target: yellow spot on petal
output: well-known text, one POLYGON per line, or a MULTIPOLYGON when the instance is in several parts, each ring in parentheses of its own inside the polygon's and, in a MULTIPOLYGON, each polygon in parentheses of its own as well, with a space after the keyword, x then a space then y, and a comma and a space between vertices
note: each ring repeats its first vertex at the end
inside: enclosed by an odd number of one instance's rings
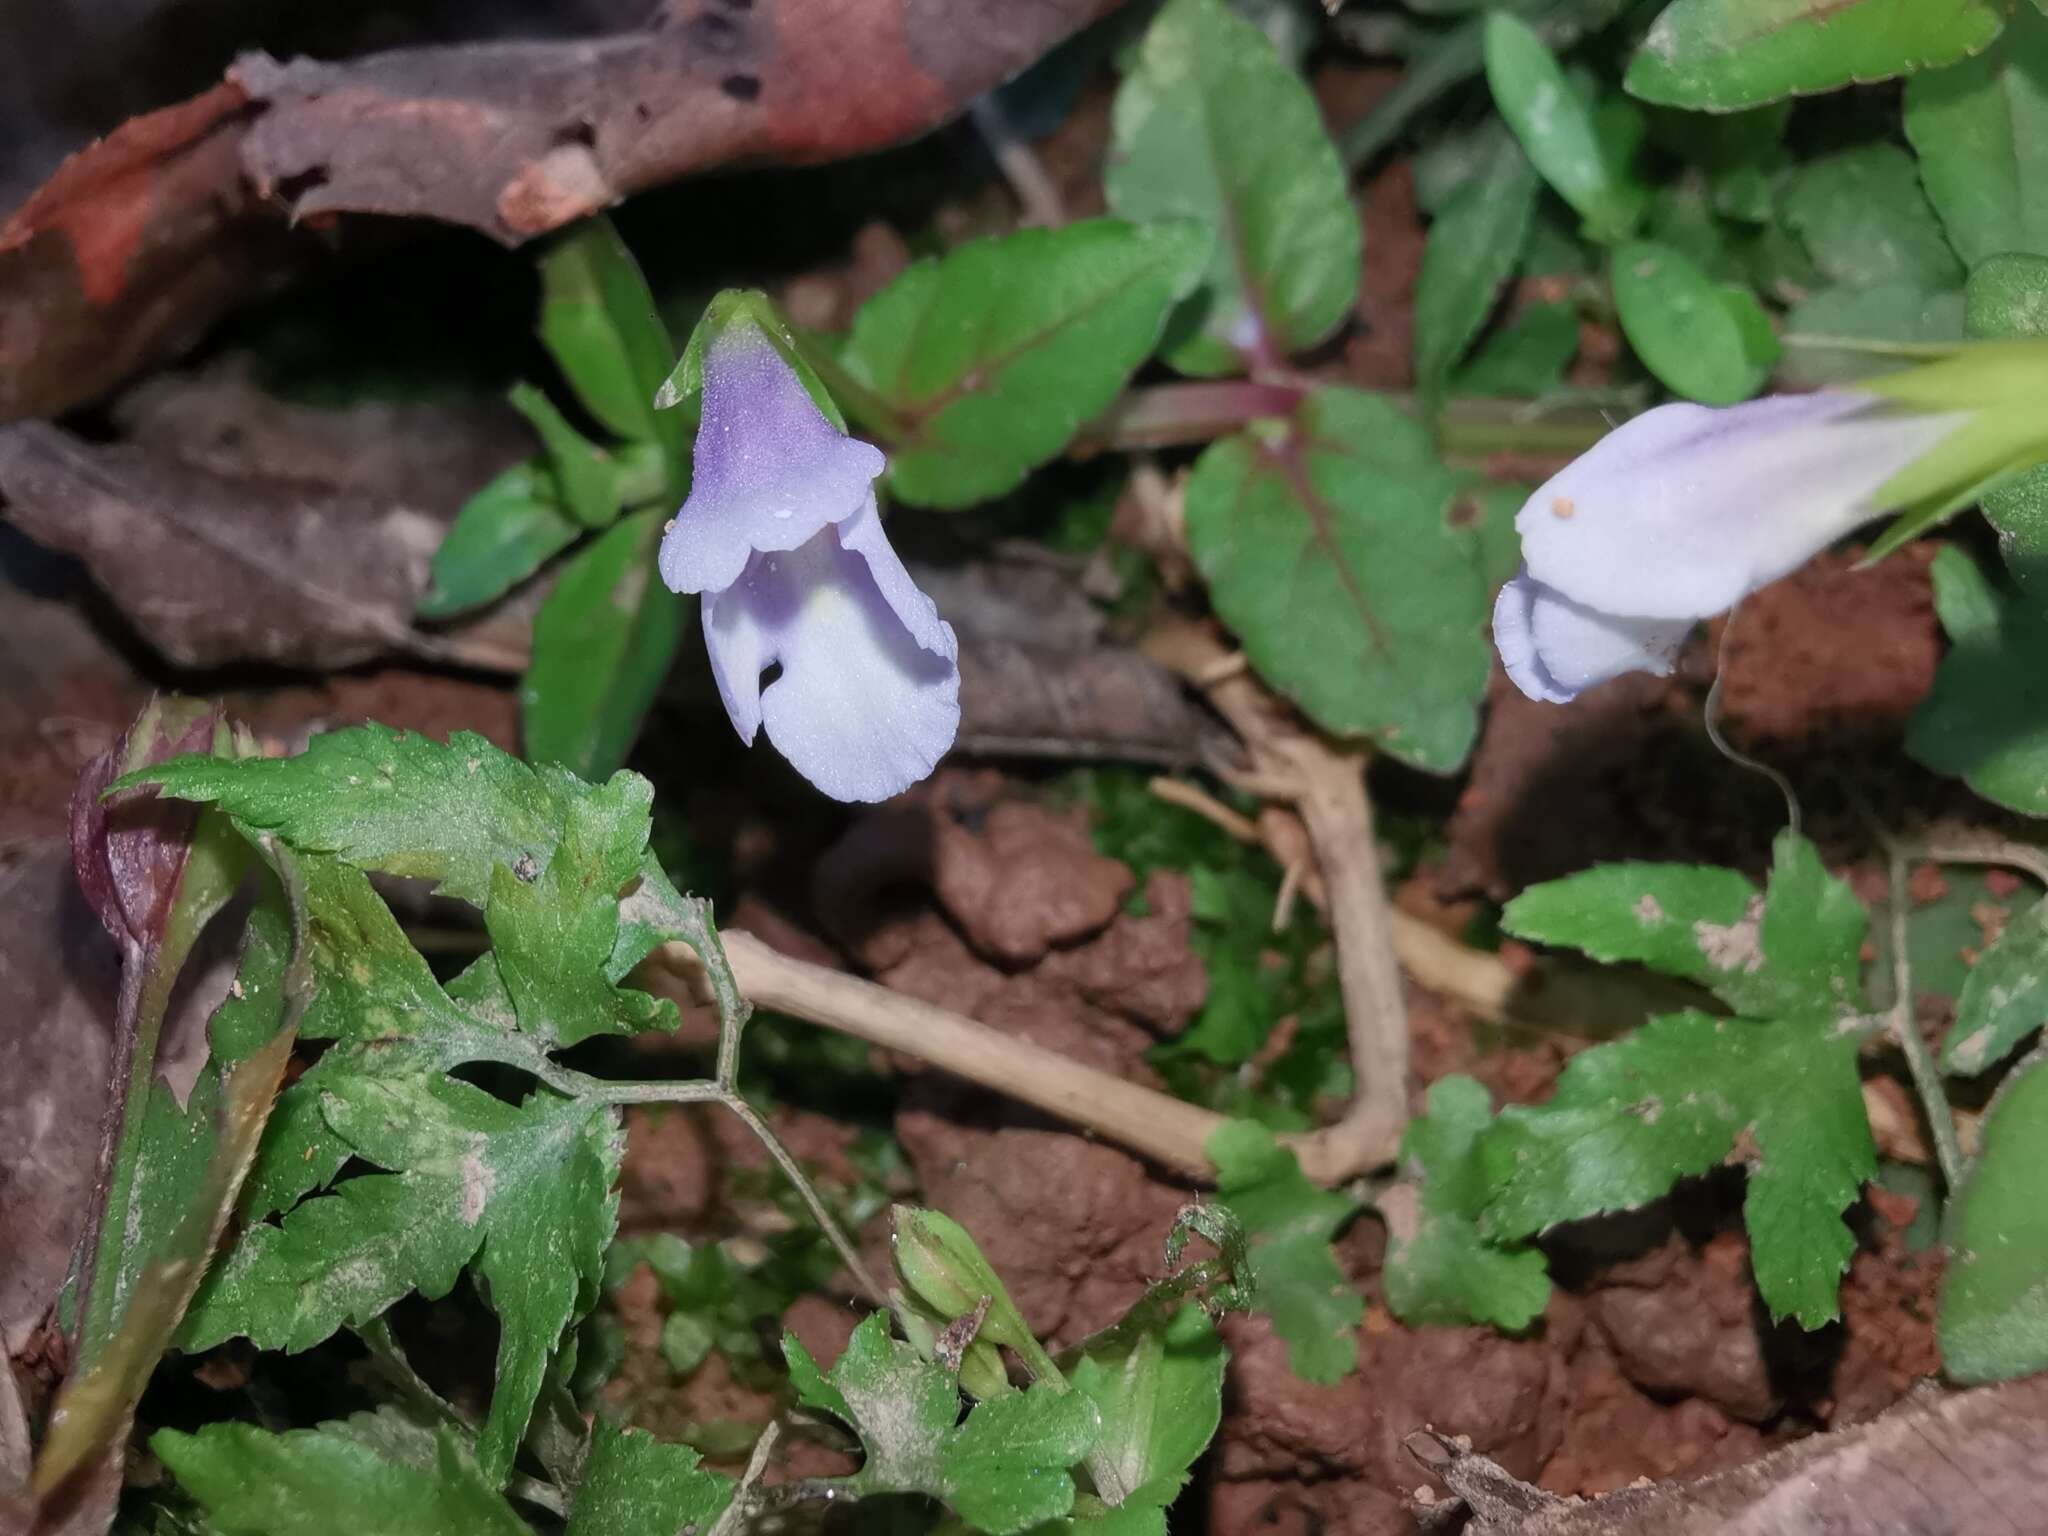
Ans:
POLYGON ((1555 516, 1561 520, 1571 519, 1576 510, 1575 502, 1571 498, 1563 497, 1557 497, 1552 499, 1551 510, 1555 516))

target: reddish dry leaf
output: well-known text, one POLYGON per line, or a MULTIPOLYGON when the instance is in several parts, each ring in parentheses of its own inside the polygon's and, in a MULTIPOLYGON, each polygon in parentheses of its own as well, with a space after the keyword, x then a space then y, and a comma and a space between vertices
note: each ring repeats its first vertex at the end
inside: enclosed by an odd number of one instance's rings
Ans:
POLYGON ((406 48, 337 63, 245 55, 207 95, 136 119, 75 155, 0 231, 0 420, 56 412, 97 396, 138 368, 177 354, 229 310, 283 278, 308 242, 289 226, 324 213, 379 213, 462 224, 514 245, 652 186, 739 161, 823 161, 897 143, 938 125, 1120 0, 707 0, 687 18, 664 10, 649 29, 599 37, 406 48))

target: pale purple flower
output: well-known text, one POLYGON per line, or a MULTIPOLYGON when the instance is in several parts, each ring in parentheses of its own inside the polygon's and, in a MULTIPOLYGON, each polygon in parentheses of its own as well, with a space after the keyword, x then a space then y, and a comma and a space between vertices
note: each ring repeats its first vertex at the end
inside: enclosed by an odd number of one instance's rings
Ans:
POLYGON ((659 571, 671 590, 701 593, 702 624, 714 677, 734 728, 750 745, 763 723, 774 746, 823 793, 846 802, 885 800, 926 776, 953 742, 959 721, 957 639, 889 546, 871 485, 886 463, 878 449, 843 435, 827 420, 776 347, 752 321, 736 320, 716 332, 705 351, 703 403, 690 493, 660 546, 659 571), (779 664, 780 674, 764 689, 761 674, 779 664))
POLYGON ((1530 698, 1557 703, 1627 671, 1670 672, 1676 652, 1697 621, 1728 609, 1748 593, 1779 578, 1885 508, 1876 495, 1888 481, 1967 419, 1966 415, 1901 411, 1872 395, 1827 391, 1806 395, 1768 397, 1725 409, 1671 403, 1633 418, 1540 487, 1517 514, 1523 568, 1501 591, 1494 612, 1494 638, 1511 681, 1530 698))

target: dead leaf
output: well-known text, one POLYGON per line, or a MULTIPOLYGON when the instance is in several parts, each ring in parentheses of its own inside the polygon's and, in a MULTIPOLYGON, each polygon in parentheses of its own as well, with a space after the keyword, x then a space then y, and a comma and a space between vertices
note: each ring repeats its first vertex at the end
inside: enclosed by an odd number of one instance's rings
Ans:
POLYGON ((2048 1473, 2048 1374, 1947 1395, 1931 1388, 1912 1395, 1881 1417, 1849 1429, 1803 1439, 1758 1460, 1695 1481, 1630 1488, 1593 1500, 1558 1498, 1513 1478, 1494 1463, 1437 1434, 1411 1436, 1410 1450, 1440 1474, 1475 1514, 1466 1536, 1736 1536, 1960 1536, 2040 1530, 2040 1488, 2048 1473))
POLYGON ((9 518, 40 543, 78 556, 135 628, 170 660, 191 667, 250 660, 325 670, 388 652, 489 664, 491 655, 472 655, 459 634, 431 637, 413 629, 410 617, 451 508, 434 510, 316 481, 265 476, 234 477, 134 444, 97 444, 45 423, 0 426, 0 489, 9 518))
POLYGON ((0 420, 57 413, 98 396, 138 369, 179 354, 230 309, 277 286, 322 243, 310 234, 335 214, 385 214, 466 225, 512 246, 659 184, 737 162, 823 162, 906 140, 943 123, 1119 0, 712 0, 686 19, 663 9, 644 29, 532 41, 482 41, 396 49, 338 63, 245 54, 206 95, 135 119, 71 157, 0 232, 0 420))
POLYGON ((959 635, 962 719, 957 745, 965 752, 996 756, 1123 760, 1181 767, 1203 760, 1205 752, 1227 750, 1228 736, 1163 666, 1109 637, 1104 615, 1080 590, 1077 577, 1041 560, 993 560, 952 567, 917 567, 917 578, 959 635))

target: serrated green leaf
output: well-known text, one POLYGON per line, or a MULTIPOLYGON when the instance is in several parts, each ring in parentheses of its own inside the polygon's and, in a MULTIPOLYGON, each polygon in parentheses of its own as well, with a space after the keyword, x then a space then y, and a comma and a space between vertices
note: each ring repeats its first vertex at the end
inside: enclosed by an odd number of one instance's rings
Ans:
POLYGON ((1297 700, 1321 725, 1339 734, 1368 737, 1390 755, 1434 772, 1454 770, 1470 747, 1489 663, 1481 632, 1487 602, 1451 514, 1465 483, 1438 461, 1426 430, 1379 397, 1343 388, 1322 388, 1309 395, 1291 422, 1245 432, 1210 445, 1188 478, 1185 499, 1188 540, 1214 602, 1261 676, 1297 700))
POLYGON ((2008 252, 2048 256, 2048 18, 2021 4, 1995 44, 1976 56, 1946 69, 1917 74, 1905 84, 1904 127, 1919 159, 1920 176, 1957 252, 1973 268, 1985 258, 2008 252))
POLYGON ((1376 1202, 1387 1223, 1390 1239, 1382 1281, 1389 1308, 1409 1325, 1485 1323, 1510 1331, 1521 1330, 1543 1313, 1551 1290, 1544 1255, 1534 1248, 1489 1243, 1476 1224, 1492 1193, 1477 1155, 1477 1141, 1493 1117, 1487 1089, 1470 1077, 1450 1076, 1430 1086, 1425 1115, 1410 1122, 1401 1145, 1402 1182, 1386 1191, 1376 1202))
POLYGON ((2048 1203, 2041 1199, 2041 1170, 2048 1158, 2048 1057, 2038 1052, 2017 1066, 1988 1109, 1982 1125, 1980 1150, 1950 1208, 1945 1235, 1948 1250, 1938 1317, 1938 1335, 1945 1374, 1961 1382, 2004 1380, 2048 1368, 2048 1222, 2048 1203))
POLYGON ((1484 47, 1487 78, 1495 103, 1543 179, 1583 217, 1589 237, 1604 243, 1626 238, 1640 219, 1646 202, 1645 190, 1601 136, 1593 111, 1577 93, 1539 34, 1530 25, 1503 10, 1487 16, 1484 47))
POLYGON ((620 775, 572 802, 566 813, 561 840, 545 870, 530 878, 504 865, 495 866, 485 920, 492 942, 495 970, 522 1029, 554 1045, 570 1046, 596 1035, 675 1027, 679 1020, 674 1003, 614 985, 607 975, 619 936, 619 896, 645 866, 653 788, 637 775, 620 775))
POLYGON ((530 1536, 530 1531, 460 1447, 452 1430, 438 1432, 436 1461, 426 1467, 392 1455, 335 1424, 275 1435, 247 1423, 215 1423, 192 1435, 165 1429, 151 1438, 150 1449, 197 1502, 221 1536, 357 1536, 372 1531, 384 1536, 530 1536))
POLYGON ((1783 218, 1801 237, 1818 268, 1830 281, 1854 288, 1899 283, 1929 294, 1960 288, 1964 274, 1921 187, 1912 157, 1892 143, 1872 142, 1806 162, 1791 177, 1780 200, 1783 218))
POLYGON ((977 1404, 961 1419, 957 1380, 910 1345, 890 1337, 887 1316, 877 1312, 860 1323, 830 1374, 822 1372, 793 1334, 785 1335, 784 1350, 801 1402, 845 1420, 860 1436, 866 1460, 847 1485, 857 1493, 920 1492, 945 1502, 968 1524, 993 1536, 1007 1536, 1064 1516, 1073 1507, 1075 1487, 1067 1470, 1086 1456, 1101 1430, 1094 1404, 1085 1394, 1044 1383, 977 1404))
POLYGON ((1768 318, 1747 287, 1717 283, 1688 258, 1668 246, 1638 240, 1614 248, 1610 276, 1618 318, 1632 348, 1656 376, 1674 392, 1708 405, 1730 405, 1752 397, 1768 377, 1780 351, 1768 318))
POLYGON ((1628 65, 1625 88, 1645 101, 1700 110, 1725 111, 1948 65, 1987 46, 1999 34, 2007 10, 1995 0, 1962 0, 1947 6, 1930 6, 1922 0, 1673 0, 1659 15, 1628 65))
POLYGON ((657 410, 654 401, 675 360, 675 350, 639 268, 608 220, 600 215, 574 227, 549 247, 541 262, 542 294, 539 334, 589 413, 621 439, 658 444, 668 467, 670 493, 679 498, 686 478, 688 422, 657 410))
POLYGON ((521 686, 522 734, 530 758, 561 763, 589 781, 607 776, 623 762, 679 648, 688 611, 685 602, 657 579, 655 560, 667 516, 658 507, 625 517, 566 563, 534 626, 533 657, 521 686))
POLYGON ((1456 364, 1493 310, 1501 287, 1517 268, 1530 226, 1539 184, 1535 170, 1516 144, 1505 141, 1487 172, 1472 177, 1453 195, 1431 223, 1414 298, 1414 367, 1418 388, 1428 396, 1442 393, 1456 364))
POLYGON ((297 850, 333 854, 358 868, 432 881, 443 894, 483 907, 493 864, 546 863, 558 836, 564 798, 575 791, 573 781, 546 777, 471 732, 456 732, 444 744, 419 734, 370 724, 313 737, 305 751, 291 758, 230 760, 191 756, 140 771, 121 783, 153 783, 167 797, 215 803, 248 827, 275 832, 297 850))
POLYGON ((1187 290, 1207 246, 1200 231, 1189 224, 1140 225, 1105 218, 974 242, 912 267, 860 309, 840 360, 847 373, 886 404, 895 417, 888 474, 890 486, 904 502, 961 508, 1010 491, 1033 468, 1058 454, 1086 422, 1108 407, 1133 372, 1157 346, 1169 309, 1187 290))
POLYGON ((453 1078, 383 1078, 337 1073, 325 1079, 321 1113, 357 1156, 394 1172, 355 1177, 295 1207, 280 1224, 249 1229, 194 1310, 187 1347, 198 1349, 242 1333, 264 1348, 305 1349, 345 1324, 362 1324, 414 1289, 431 1298, 447 1293, 461 1267, 473 1260, 501 1326, 496 1390, 477 1447, 485 1476, 502 1482, 526 1425, 550 1358, 573 1320, 595 1302, 603 1252, 616 1220, 615 1182, 623 1139, 616 1110, 539 1092, 515 1107, 453 1078))
POLYGON ((540 438, 554 482, 571 517, 585 529, 602 529, 615 521, 620 510, 623 485, 621 468, 610 455, 584 437, 562 414, 544 392, 524 382, 511 389, 507 400, 528 422, 540 438))
POLYGON ((583 529, 564 510, 551 473, 542 462, 535 460, 514 465, 494 478, 465 502, 432 559, 430 588, 416 610, 425 619, 444 619, 496 600, 578 539, 583 529))
POLYGON ((1937 610, 1953 644, 1936 672, 1934 686, 1908 723, 1907 753, 1929 768, 1961 777, 1981 796, 2029 815, 2048 816, 2048 618, 2037 605, 1997 590, 1967 554, 1953 546, 1943 546, 1931 567, 1937 610))
MULTIPOLYGON (((1099 1498, 1133 1519, 1147 1508, 1163 1510, 1175 1498, 1219 1426, 1226 1351, 1200 1307, 1183 1307, 1161 1328, 1146 1329, 1084 1354, 1068 1373, 1073 1386, 1094 1403, 1103 1429, 1086 1463, 1099 1498)), ((1100 1530, 1096 1522, 1076 1520, 1075 1529, 1100 1530)))
POLYGON ((1578 948, 1604 962, 1635 961, 1709 987, 1732 1008, 1753 1018, 1773 1018, 1795 1012, 1848 1013, 1860 1006, 1860 949, 1866 927, 1863 912, 1846 886, 1828 876, 1811 843, 1788 831, 1777 839, 1768 898, 1735 871, 1708 867, 1633 863, 1604 865, 1527 890, 1510 902, 1502 917, 1503 929, 1520 938, 1578 948))
POLYGON ((1302 1173, 1293 1154, 1276 1143, 1271 1132, 1253 1121, 1226 1122, 1209 1136, 1204 1151, 1218 1170, 1218 1198, 1242 1224, 1248 1237, 1254 1309, 1270 1316, 1276 1333, 1287 1343, 1291 1369, 1305 1380, 1331 1385, 1356 1366, 1358 1345, 1353 1329, 1364 1314, 1363 1299, 1346 1281, 1331 1252, 1329 1241, 1359 1208, 1352 1197, 1315 1187, 1302 1173))
POLYGON ((660 1442, 644 1431, 618 1428, 600 1417, 594 1426, 589 1456, 570 1511, 566 1536, 674 1536, 685 1530, 708 1531, 733 1496, 732 1479, 700 1467, 698 1453, 689 1446, 660 1442))
POLYGON ((1322 341, 1343 318, 1357 296, 1362 236, 1343 167, 1304 81, 1284 64, 1264 35, 1218 0, 1171 0, 1154 18, 1117 97, 1104 187, 1113 212, 1141 222, 1191 218, 1214 233, 1215 241, 1201 285, 1169 328, 1166 359, 1183 372, 1209 375, 1241 371, 1251 360, 1273 363, 1322 341))
POLYGON ((1569 1062, 1551 1102, 1541 1107, 1509 1106, 1478 1142, 1482 1176, 1496 1190, 1481 1219, 1481 1230, 1498 1241, 1526 1238, 1561 1222, 1642 1205, 1662 1196, 1679 1179, 1703 1173, 1735 1152, 1750 1166, 1745 1215, 1758 1287, 1771 1312, 1815 1329, 1837 1315, 1836 1288, 1856 1241, 1839 1217, 1876 1169, 1875 1154, 1862 1104, 1854 1041, 1830 1014, 1763 1023, 1685 1013, 1656 1019, 1620 1041, 1586 1050, 1569 1062))

